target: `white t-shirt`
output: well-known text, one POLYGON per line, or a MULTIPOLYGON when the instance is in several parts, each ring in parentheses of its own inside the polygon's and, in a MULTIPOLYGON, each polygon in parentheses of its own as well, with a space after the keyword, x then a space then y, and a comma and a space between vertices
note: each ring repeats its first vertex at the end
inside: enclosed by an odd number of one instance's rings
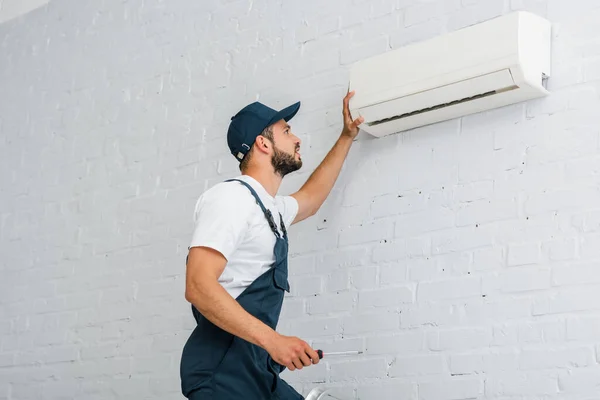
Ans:
MULTIPOLYGON (((197 201, 194 213, 195 228, 190 247, 202 246, 218 250, 227 260, 227 264, 218 281, 232 297, 237 298, 252 282, 269 269, 275 261, 274 250, 276 238, 269 225, 265 216, 249 189, 239 181, 218 183, 203 193, 197 201)), ((281 234, 279 213, 282 215, 286 231, 298 213, 298 203, 292 196, 271 196, 258 181, 247 175, 242 175, 235 178, 248 183, 256 192, 266 208, 270 210, 281 234)))

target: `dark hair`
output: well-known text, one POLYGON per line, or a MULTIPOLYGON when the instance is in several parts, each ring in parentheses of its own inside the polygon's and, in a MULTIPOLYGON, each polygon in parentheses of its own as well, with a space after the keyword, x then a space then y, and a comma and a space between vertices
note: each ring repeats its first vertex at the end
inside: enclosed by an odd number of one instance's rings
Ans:
MULTIPOLYGON (((239 164, 239 168, 241 172, 242 172, 247 169, 249 163, 251 159, 254 149, 254 143, 239 164)), ((270 126, 266 128, 261 132, 260 136, 262 136, 274 143, 273 128, 272 124, 270 126)))

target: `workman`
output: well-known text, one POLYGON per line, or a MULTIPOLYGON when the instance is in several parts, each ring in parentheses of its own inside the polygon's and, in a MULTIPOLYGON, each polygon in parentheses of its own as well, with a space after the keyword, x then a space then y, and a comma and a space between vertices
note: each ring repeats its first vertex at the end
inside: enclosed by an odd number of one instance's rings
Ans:
POLYGON ((289 292, 288 271, 288 227, 315 214, 331 191, 364 118, 353 119, 349 110, 349 101, 355 92, 349 92, 343 99, 343 129, 336 143, 299 191, 289 196, 277 195, 283 177, 301 168, 300 139, 294 135, 288 123, 300 109, 300 101, 278 112, 258 101, 246 106, 231 119, 227 136, 229 150, 239 162, 241 176, 213 185, 198 198, 194 213, 195 226, 187 258, 185 298, 191 303, 192 312, 197 324, 184 346, 180 366, 181 388, 184 396, 192 400, 273 399, 288 400, 305 398, 278 376, 286 368, 292 371, 320 362, 317 352, 300 338, 282 335, 276 332, 285 291, 289 292))

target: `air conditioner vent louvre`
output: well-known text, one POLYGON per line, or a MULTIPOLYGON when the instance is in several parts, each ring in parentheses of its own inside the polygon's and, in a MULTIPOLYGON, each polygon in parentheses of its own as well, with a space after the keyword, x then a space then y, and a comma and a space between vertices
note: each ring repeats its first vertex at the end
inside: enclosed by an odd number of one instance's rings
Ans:
POLYGON ((508 87, 483 93, 476 95, 456 100, 451 102, 440 104, 433 106, 391 117, 370 122, 367 123, 368 126, 375 126, 386 123, 392 121, 410 117, 416 115, 448 107, 454 106, 454 105, 468 102, 509 91, 514 90, 519 88, 516 84, 508 87))

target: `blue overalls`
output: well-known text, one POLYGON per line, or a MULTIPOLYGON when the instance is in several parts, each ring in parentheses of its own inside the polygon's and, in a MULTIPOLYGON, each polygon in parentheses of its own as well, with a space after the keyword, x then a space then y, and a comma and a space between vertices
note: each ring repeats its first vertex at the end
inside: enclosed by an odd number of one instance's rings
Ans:
MULTIPOLYGON (((228 400, 245 399, 299 400, 305 398, 278 376, 286 368, 275 362, 264 349, 229 333, 216 326, 207 319, 192 305, 192 311, 197 325, 184 346, 180 367, 182 393, 191 400, 228 400)), ((276 238, 274 250, 275 261, 271 268, 259 277, 236 298, 239 304, 249 313, 273 329, 277 326, 284 297, 284 290, 289 292, 287 255, 288 251, 287 233, 280 214, 280 220, 283 237, 278 231, 271 212, 266 208, 253 188, 244 181, 232 179, 241 183, 249 189, 263 212, 276 238)))

